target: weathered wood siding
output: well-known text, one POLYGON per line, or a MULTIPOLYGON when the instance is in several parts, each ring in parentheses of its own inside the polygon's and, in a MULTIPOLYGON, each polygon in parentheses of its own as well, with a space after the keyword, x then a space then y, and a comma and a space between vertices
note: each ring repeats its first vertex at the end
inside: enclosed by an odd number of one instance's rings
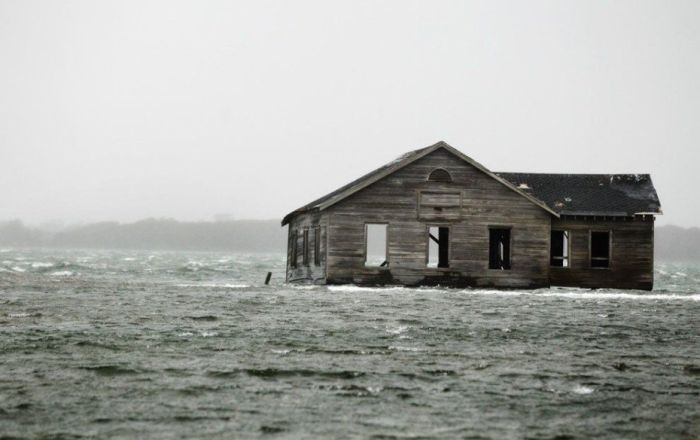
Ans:
POLYGON ((316 212, 312 213, 306 213, 295 216, 289 224, 288 229, 287 263, 286 274, 286 280, 289 282, 302 282, 318 284, 324 283, 326 278, 326 274, 327 224, 328 217, 325 212, 321 213, 316 212), (309 248, 308 255, 308 263, 304 265, 303 248, 304 230, 308 228, 308 244, 309 248), (320 233, 320 251, 318 257, 319 264, 316 264, 315 255, 315 245, 316 233, 320 233), (292 267, 292 253, 296 249, 297 257, 297 263, 296 267, 292 267), (294 235, 296 238, 296 247, 292 243, 294 235))
POLYGON ((601 221, 562 218, 552 220, 552 230, 570 230, 571 267, 567 268, 552 267, 550 272, 552 285, 594 288, 614 288, 651 290, 653 286, 654 217, 650 216, 645 219, 637 218, 633 220, 601 221), (609 268, 591 268, 589 238, 591 230, 598 231, 610 231, 612 236, 611 243, 611 259, 609 268))
POLYGON ((439 149, 330 207, 325 212, 328 216, 327 283, 383 284, 435 284, 463 286, 529 287, 549 285, 549 244, 551 215, 515 192, 445 150, 439 149), (365 240, 365 227, 367 223, 387 223, 389 268, 370 268, 364 266, 365 240), (511 270, 492 270, 488 269, 489 255, 489 226, 502 226, 511 228, 512 245, 511 258, 511 270), (450 227, 449 268, 427 268, 428 238, 428 226, 450 227), (427 181, 429 174, 437 168, 445 168, 453 178, 451 183, 427 181))

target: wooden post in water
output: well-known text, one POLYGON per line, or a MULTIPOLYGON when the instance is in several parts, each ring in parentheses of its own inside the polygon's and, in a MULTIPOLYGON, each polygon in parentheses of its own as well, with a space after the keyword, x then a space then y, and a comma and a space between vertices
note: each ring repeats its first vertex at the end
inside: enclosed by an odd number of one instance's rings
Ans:
POLYGON ((272 274, 272 272, 268 272, 265 280, 265 285, 268 285, 270 281, 272 274))

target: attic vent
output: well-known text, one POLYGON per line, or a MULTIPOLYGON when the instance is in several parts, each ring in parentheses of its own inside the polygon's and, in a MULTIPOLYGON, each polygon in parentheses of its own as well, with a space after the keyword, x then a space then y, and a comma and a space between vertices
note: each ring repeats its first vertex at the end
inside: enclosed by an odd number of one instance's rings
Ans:
POLYGON ((446 170, 439 168, 434 170, 430 173, 428 180, 430 181, 443 182, 452 182, 452 179, 450 174, 446 170))

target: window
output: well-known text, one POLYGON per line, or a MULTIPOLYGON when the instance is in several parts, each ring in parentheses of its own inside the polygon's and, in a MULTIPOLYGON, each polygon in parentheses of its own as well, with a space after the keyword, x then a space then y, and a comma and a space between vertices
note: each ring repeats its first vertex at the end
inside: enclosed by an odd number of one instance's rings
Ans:
POLYGON ((372 267, 388 267, 387 248, 387 224, 365 224, 365 266, 372 267))
POLYGON ((429 181, 444 182, 452 182, 452 180, 451 176, 447 170, 439 168, 431 172, 428 178, 429 181))
POLYGON ((297 256, 298 252, 297 251, 297 233, 296 231, 292 231, 290 238, 290 265, 292 268, 296 268, 298 263, 297 256))
POLYGON ((511 267, 511 258, 510 254, 511 240, 511 230, 508 228, 489 228, 489 269, 509 270, 511 267))
POLYGON ((314 263, 316 266, 320 266, 321 262, 320 254, 321 238, 321 226, 316 226, 314 232, 314 263))
POLYGON ((567 268, 570 267, 570 231, 551 231, 550 263, 552 267, 563 267, 567 268))
POLYGON ((308 267, 309 263, 309 230, 308 228, 304 228, 303 233, 303 256, 302 254, 303 261, 303 265, 308 267))
POLYGON ((449 266, 449 227, 444 227, 432 226, 428 228, 428 258, 427 267, 448 268, 449 266))
POLYGON ((611 246, 610 231, 591 231, 590 236, 590 245, 591 267, 596 268, 606 268, 610 266, 610 250, 611 246))

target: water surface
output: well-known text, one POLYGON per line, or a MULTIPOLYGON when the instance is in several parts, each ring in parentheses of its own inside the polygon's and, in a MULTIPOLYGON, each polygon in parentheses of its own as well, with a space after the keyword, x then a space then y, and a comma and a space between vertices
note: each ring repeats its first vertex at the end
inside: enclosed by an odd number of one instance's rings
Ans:
POLYGON ((520 291, 289 286, 282 283, 284 257, 280 255, 244 255, 213 253, 50 251, 1 249, 0 260, 0 436, 55 438, 104 437, 188 438, 195 437, 271 437, 486 438, 698 438, 700 434, 700 267, 684 264, 658 264, 656 271, 657 288, 654 292, 563 289, 520 291), (267 270, 274 272, 271 286, 262 286, 267 270))

